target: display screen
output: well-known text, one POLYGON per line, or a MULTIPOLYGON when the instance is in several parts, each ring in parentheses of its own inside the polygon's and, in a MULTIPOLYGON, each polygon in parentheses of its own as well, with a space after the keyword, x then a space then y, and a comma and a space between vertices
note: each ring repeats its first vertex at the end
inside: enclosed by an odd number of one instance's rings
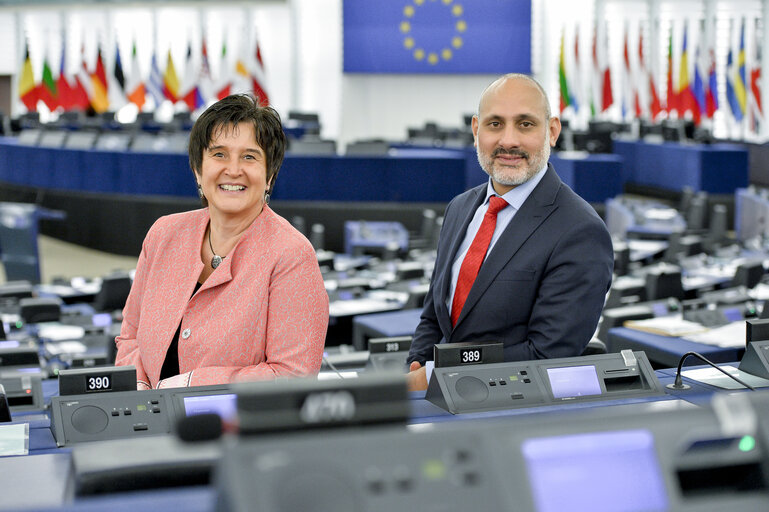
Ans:
POLYGON ((8 349, 17 348, 21 345, 20 344, 18 340, 8 340, 4 341, 0 341, 0 349, 8 349))
POLYGON ((739 321, 744 319, 744 317, 741 309, 737 307, 732 308, 725 308, 722 310, 725 318, 730 322, 734 322, 739 321))
POLYGON ((111 326, 112 322, 112 318, 110 313, 98 313, 93 315, 92 320, 92 324, 96 327, 107 327, 111 326))
POLYGON ((186 415, 189 416, 200 414, 217 414, 224 420, 235 420, 237 413, 237 409, 236 394, 232 393, 230 394, 224 394, 197 396, 187 396, 183 398, 183 402, 186 415))
POLYGON ((85 388, 86 392, 99 392, 110 391, 112 388, 112 376, 108 374, 103 375, 90 375, 86 376, 85 388))
POLYGON ((601 389, 594 365, 581 366, 552 368, 547 368, 547 373, 554 399, 555 398, 568 398, 601 394, 601 389))
POLYGON ((537 512, 603 512, 651 512, 668 510, 668 499, 651 432, 644 430, 598 432, 527 440, 521 445, 537 512))

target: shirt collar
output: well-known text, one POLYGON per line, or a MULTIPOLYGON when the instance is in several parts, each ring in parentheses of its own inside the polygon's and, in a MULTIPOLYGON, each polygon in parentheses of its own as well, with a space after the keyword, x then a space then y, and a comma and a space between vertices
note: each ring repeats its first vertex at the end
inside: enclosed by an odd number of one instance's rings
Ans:
MULTIPOLYGON (((508 204, 518 210, 522 205, 543 177, 547 168, 547 163, 544 168, 530 179, 501 196, 508 204)), ((490 177, 487 183, 486 195, 483 204, 487 204, 491 196, 498 195, 494 190, 490 177)))

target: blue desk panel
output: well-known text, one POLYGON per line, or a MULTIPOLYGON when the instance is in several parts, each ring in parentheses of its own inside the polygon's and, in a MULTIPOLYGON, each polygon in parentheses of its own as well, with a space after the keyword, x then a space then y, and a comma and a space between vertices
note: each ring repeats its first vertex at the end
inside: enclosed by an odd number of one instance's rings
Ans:
POLYGON ((717 144, 709 145, 695 144, 665 143, 658 144, 642 142, 614 141, 614 153, 625 158, 626 169, 623 173, 630 182, 678 191, 689 186, 692 190, 718 194, 733 194, 737 188, 746 187, 748 183, 748 152, 744 147, 728 144, 717 144))
MULTIPOLYGON (((482 183, 485 175, 468 163, 469 153, 463 150, 398 150, 398 155, 377 157, 311 156, 286 156, 273 195, 273 199, 292 200, 448 202, 469 187, 482 183)), ((160 195, 196 197, 197 193, 186 154, 118 152, 34 147, 20 145, 12 138, 0 137, 0 181, 21 185, 52 189, 137 195, 160 195)))
POLYGON ((557 173, 564 182, 586 201, 593 203, 601 203, 622 193, 624 180, 622 175, 623 161, 622 156, 611 154, 592 154, 581 157, 575 157, 552 153, 550 160, 557 173))
MULTIPOLYGON (((397 148, 394 154, 380 156, 286 155, 273 195, 275 200, 380 201, 407 202, 447 202, 460 193, 487 180, 487 176, 478 165, 475 149, 397 148)), ((134 195, 150 195, 196 197, 197 193, 186 154, 170 153, 144 153, 120 151, 76 150, 19 145, 14 137, 0 137, 0 181, 19 185, 51 189, 134 195)), ((601 202, 620 193, 623 180, 621 158, 615 155, 588 155, 581 159, 561 158, 553 153, 552 161, 563 180, 577 193, 590 202, 601 202)))
MULTIPOLYGON (((676 367, 681 357, 686 353, 692 351, 697 352, 715 363, 723 363, 741 360, 745 348, 728 348, 713 346, 685 340, 681 338, 664 336, 622 327, 610 329, 608 333, 607 347, 611 353, 626 349, 644 351, 652 364, 658 367, 676 367)), ((700 365, 701 361, 691 356, 685 363, 686 366, 700 365)))

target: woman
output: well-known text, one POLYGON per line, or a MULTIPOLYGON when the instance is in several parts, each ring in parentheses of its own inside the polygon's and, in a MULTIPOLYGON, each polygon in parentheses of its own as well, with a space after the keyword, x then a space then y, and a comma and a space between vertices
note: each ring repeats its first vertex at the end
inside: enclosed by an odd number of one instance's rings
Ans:
POLYGON ((283 159, 286 142, 279 116, 272 108, 259 106, 251 96, 232 95, 211 106, 198 118, 190 134, 189 159, 204 208, 159 218, 145 237, 132 288, 123 313, 124 318, 117 342, 116 365, 135 365, 139 389, 217 384, 240 380, 271 379, 281 376, 315 375, 320 369, 328 319, 328 298, 314 252, 308 241, 285 220, 268 208, 269 196, 283 159))

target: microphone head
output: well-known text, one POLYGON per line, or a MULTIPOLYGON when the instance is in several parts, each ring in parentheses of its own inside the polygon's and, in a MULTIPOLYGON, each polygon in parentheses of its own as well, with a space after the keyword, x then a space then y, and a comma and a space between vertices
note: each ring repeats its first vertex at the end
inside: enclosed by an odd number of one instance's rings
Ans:
POLYGON ((209 441, 219 439, 223 432, 223 426, 221 418, 218 414, 209 413, 188 416, 181 418, 177 423, 176 433, 181 440, 187 442, 209 441))

